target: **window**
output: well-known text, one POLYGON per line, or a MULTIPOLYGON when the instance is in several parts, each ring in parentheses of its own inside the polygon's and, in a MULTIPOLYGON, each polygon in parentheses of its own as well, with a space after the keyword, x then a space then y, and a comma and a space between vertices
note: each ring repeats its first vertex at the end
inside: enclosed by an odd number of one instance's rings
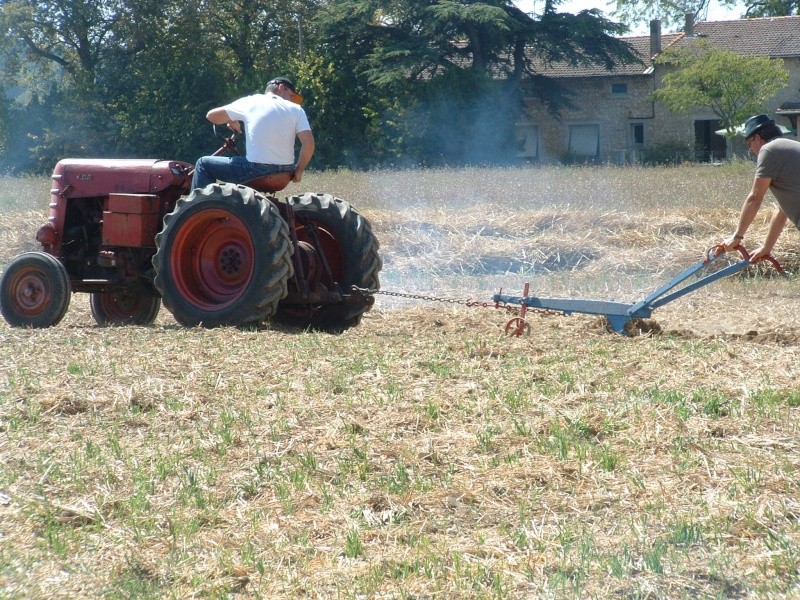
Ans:
POLYGON ((599 125, 595 124, 577 124, 573 125, 569 125, 568 138, 568 149, 570 153, 577 155, 584 156, 599 157, 599 125))
POLYGON ((644 146, 644 123, 630 123, 630 144, 633 146, 644 146))
POLYGON ((539 134, 537 125, 523 123, 516 126, 516 156, 532 159, 538 159, 539 134))
POLYGON ((628 88, 627 83, 611 83, 611 92, 613 96, 627 96, 628 92, 628 88))

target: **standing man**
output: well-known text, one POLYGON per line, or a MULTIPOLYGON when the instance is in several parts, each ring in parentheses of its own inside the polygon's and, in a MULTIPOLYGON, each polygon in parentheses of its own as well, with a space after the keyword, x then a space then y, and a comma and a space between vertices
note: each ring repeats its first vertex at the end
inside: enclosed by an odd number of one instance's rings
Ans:
POLYGON ((778 202, 771 218, 767 236, 762 245, 752 253, 751 262, 770 254, 787 221, 791 221, 796 227, 800 228, 800 142, 782 138, 782 131, 768 115, 761 114, 748 119, 743 126, 743 133, 749 151, 757 157, 756 171, 752 187, 741 209, 738 225, 733 235, 723 242, 726 252, 734 249, 744 238, 746 232, 756 215, 769 188, 778 202))
POLYGON ((210 110, 207 114, 207 119, 216 125, 227 124, 232 131, 241 132, 240 120, 244 122, 246 139, 246 156, 206 156, 199 158, 196 164, 192 184, 193 189, 205 186, 217 180, 233 183, 242 183, 251 179, 277 172, 293 172, 293 182, 300 182, 304 171, 313 155, 315 147, 314 138, 305 112, 300 105, 303 100, 290 79, 279 77, 268 82, 264 94, 256 94, 241 98, 227 105, 210 110), (295 164, 295 138, 299 139, 301 146, 298 158, 295 164))

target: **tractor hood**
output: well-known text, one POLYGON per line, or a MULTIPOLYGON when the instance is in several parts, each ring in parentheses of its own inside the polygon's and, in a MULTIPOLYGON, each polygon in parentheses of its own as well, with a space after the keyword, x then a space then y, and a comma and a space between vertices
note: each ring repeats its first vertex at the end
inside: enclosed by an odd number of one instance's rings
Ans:
POLYGON ((171 186, 187 186, 193 165, 184 162, 153 159, 64 159, 56 165, 52 178, 54 182, 53 194, 71 198, 82 197, 105 196, 111 193, 146 194, 157 193, 171 186))

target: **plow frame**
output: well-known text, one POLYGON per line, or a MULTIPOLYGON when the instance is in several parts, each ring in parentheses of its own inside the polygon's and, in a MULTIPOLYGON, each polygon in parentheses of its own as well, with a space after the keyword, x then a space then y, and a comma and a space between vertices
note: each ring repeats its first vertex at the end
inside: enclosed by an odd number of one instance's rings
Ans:
MULTIPOLYGON (((686 280, 707 269, 725 253, 724 246, 718 245, 708 250, 703 259, 692 265, 639 301, 632 304, 603 300, 556 298, 544 298, 528 295, 529 284, 525 285, 523 296, 503 295, 502 290, 492 298, 497 307, 516 305, 521 307, 520 316, 508 323, 516 322, 515 331, 506 331, 519 336, 526 327, 525 312, 527 308, 558 312, 568 316, 574 313, 599 315, 606 318, 611 329, 618 334, 627 335, 627 325, 635 319, 649 318, 653 310, 698 289, 743 270, 754 264, 750 259, 750 254, 741 244, 735 248, 743 255, 741 260, 680 287, 686 280)), ((771 263, 778 273, 784 273, 781 265, 770 254, 756 261, 766 260, 771 263)))

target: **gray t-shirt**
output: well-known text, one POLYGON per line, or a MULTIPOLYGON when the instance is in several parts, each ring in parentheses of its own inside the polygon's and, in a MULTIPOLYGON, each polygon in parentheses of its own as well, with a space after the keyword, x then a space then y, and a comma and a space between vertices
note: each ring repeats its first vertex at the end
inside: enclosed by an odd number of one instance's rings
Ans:
POLYGON ((780 206, 791 222, 800 229, 800 142, 783 138, 777 138, 763 145, 758 155, 755 178, 771 178, 770 189, 780 206))

